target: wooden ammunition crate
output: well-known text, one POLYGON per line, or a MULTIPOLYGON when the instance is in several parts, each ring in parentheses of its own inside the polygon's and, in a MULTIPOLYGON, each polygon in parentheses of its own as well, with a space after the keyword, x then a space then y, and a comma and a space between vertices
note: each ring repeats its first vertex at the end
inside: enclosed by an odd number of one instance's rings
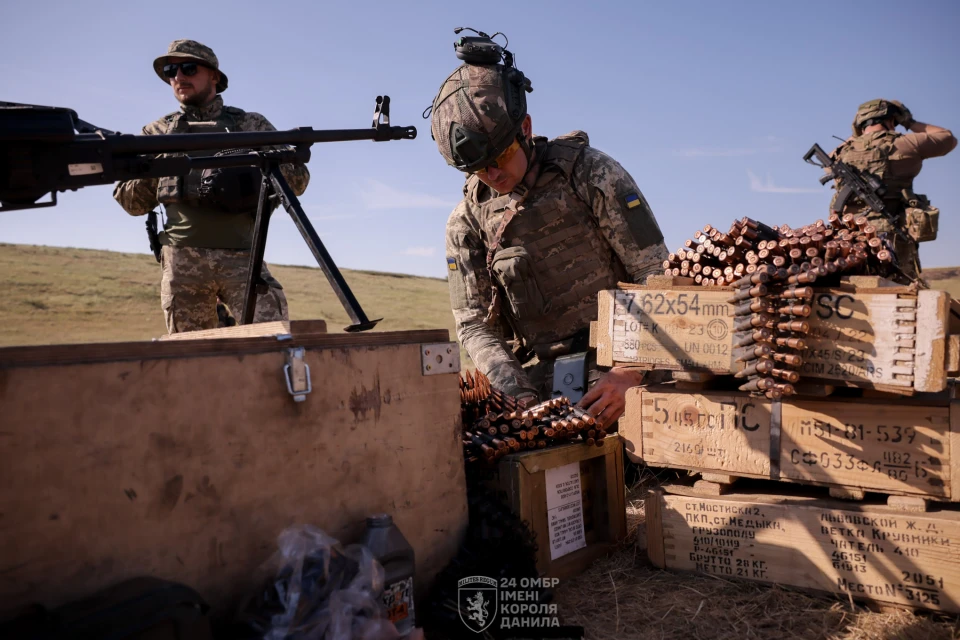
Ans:
POLYGON ((511 509, 523 520, 527 521, 535 535, 538 547, 537 565, 541 575, 563 579, 579 574, 597 558, 605 554, 626 535, 625 491, 623 474, 622 441, 615 435, 604 439, 602 447, 573 443, 545 449, 507 455, 498 464, 498 486, 506 493, 511 509))
POLYGON ((922 404, 919 397, 889 402, 872 402, 861 399, 793 399, 775 402, 741 392, 682 393, 655 387, 628 390, 625 415, 619 423, 629 456, 650 465, 718 474, 838 487, 897 495, 914 495, 942 501, 960 501, 960 403, 950 401, 949 393, 938 394, 936 404, 922 404))
POLYGON ((800 496, 787 497, 768 494, 740 494, 706 498, 669 494, 658 488, 647 495, 645 509, 649 559, 656 567, 771 583, 839 594, 844 601, 850 598, 960 614, 960 515, 953 504, 932 512, 913 515, 881 505, 861 505, 800 496))
MULTIPOLYGON (((906 287, 878 285, 889 283, 875 278, 853 279, 838 288, 815 289, 803 367, 804 381, 821 380, 836 384, 905 392, 937 392, 945 389, 947 374, 960 368, 960 335, 950 335, 950 297, 946 292, 929 290, 917 292, 906 287)), ((600 291, 595 335, 598 365, 629 365, 652 369, 699 371, 722 375, 734 373, 743 366, 733 361, 733 305, 726 302, 733 293, 731 288, 661 285, 655 276, 648 286, 621 284, 619 289, 600 291)))
POLYGON ((260 587, 257 571, 277 549, 277 536, 290 525, 312 524, 346 544, 357 541, 368 514, 389 512, 416 551, 415 591, 423 597, 435 575, 453 558, 467 526, 466 484, 461 443, 452 436, 459 428, 458 353, 446 330, 326 334, 322 321, 293 321, 249 325, 152 342, 12 347, 0 349, 0 470, 0 566, 0 619, 11 617, 29 604, 57 607, 137 575, 162 577, 192 586, 210 603, 214 617, 227 616, 260 587), (426 350, 451 348, 450 367, 427 371, 426 350), (297 402, 284 376, 289 370, 293 381, 311 385, 297 402))

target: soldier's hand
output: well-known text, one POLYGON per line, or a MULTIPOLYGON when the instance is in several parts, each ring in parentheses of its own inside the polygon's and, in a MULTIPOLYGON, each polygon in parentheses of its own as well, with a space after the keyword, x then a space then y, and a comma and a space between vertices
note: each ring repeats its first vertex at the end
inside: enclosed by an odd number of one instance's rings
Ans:
POLYGON ((898 107, 900 111, 898 115, 895 118, 896 124, 909 128, 914 121, 914 119, 909 109, 899 101, 891 100, 890 102, 898 107))
POLYGON ((588 391, 576 405, 585 410, 597 419, 598 425, 606 429, 612 426, 623 414, 625 407, 625 394, 628 389, 642 384, 645 372, 634 368, 624 367, 614 367, 601 378, 593 388, 588 391))

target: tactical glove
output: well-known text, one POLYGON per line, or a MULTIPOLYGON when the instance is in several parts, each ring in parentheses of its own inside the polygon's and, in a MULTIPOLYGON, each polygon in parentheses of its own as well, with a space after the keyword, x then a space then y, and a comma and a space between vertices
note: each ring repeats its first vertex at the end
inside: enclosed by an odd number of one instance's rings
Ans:
POLYGON ((899 101, 893 100, 892 99, 891 104, 896 105, 900 112, 895 116, 895 123, 909 129, 915 121, 909 109, 899 101))

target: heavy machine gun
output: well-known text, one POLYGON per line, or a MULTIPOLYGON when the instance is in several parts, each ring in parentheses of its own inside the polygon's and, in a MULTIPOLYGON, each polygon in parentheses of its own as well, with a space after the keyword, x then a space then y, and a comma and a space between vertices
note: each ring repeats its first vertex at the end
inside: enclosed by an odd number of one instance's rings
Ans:
POLYGON ((0 102, 0 212, 57 205, 57 192, 136 179, 186 175, 192 170, 239 167, 258 167, 262 175, 241 324, 251 324, 256 305, 257 285, 265 284, 260 277, 270 217, 268 199, 276 197, 292 219, 353 323, 344 329, 352 332, 370 330, 380 321, 368 319, 279 169, 282 164, 309 161, 313 143, 371 140, 378 142, 416 138, 416 128, 389 125, 390 97, 378 95, 371 129, 319 130, 305 126, 285 131, 151 135, 122 134, 98 127, 80 119, 72 109, 0 102), (252 151, 210 156, 190 156, 190 151, 250 149, 252 151), (285 146, 289 148, 255 151, 269 146, 285 146), (48 193, 51 200, 39 202, 48 193))

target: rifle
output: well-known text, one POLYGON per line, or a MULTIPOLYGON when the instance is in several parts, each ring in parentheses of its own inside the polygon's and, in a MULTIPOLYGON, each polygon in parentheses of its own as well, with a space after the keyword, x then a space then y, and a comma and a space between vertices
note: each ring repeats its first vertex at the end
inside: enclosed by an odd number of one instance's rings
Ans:
POLYGON ((76 111, 66 108, 0 102, 0 211, 56 206, 57 192, 136 179, 186 175, 192 170, 249 166, 259 167, 262 176, 241 324, 251 324, 256 304, 256 287, 265 283, 260 276, 270 216, 266 204, 269 196, 276 196, 290 215, 352 321, 344 330, 352 332, 370 330, 382 319, 369 320, 305 214, 298 200, 280 171, 281 164, 310 161, 310 146, 315 143, 368 140, 379 142, 416 138, 416 128, 389 125, 389 96, 377 96, 371 129, 324 130, 302 127, 284 131, 150 135, 121 134, 91 124, 78 118, 76 111), (202 157, 183 155, 159 158, 156 154, 187 154, 192 151, 260 148, 266 146, 289 146, 285 149, 202 157), (49 193, 50 201, 38 201, 49 193))
POLYGON ((806 163, 828 170, 819 180, 822 185, 832 180, 839 180, 842 185, 832 207, 833 212, 838 213, 842 211, 846 203, 852 196, 856 196, 872 210, 886 217, 892 221, 896 234, 910 242, 914 242, 899 227, 886 207, 882 198, 886 193, 886 189, 881 180, 869 173, 862 173, 856 168, 838 160, 833 160, 816 142, 803 157, 806 163))

